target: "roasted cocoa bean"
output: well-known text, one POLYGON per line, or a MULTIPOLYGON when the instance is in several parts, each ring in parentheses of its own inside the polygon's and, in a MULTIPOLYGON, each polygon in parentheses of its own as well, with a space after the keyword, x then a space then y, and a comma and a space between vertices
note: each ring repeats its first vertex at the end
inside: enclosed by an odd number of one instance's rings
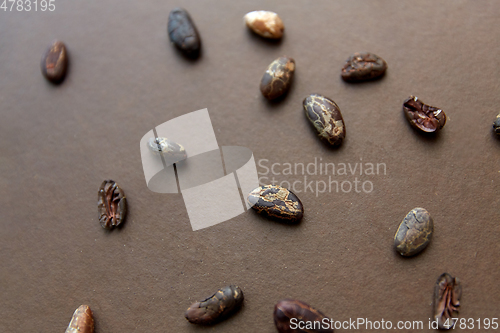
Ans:
POLYGON ((291 85, 295 68, 295 63, 294 59, 284 56, 283 56, 271 62, 261 80, 260 89, 264 97, 270 100, 274 100, 283 95, 287 92, 291 85))
POLYGON ((150 138, 148 142, 148 146, 151 151, 155 154, 162 155, 166 163, 170 165, 186 159, 187 155, 185 149, 182 145, 175 142, 166 138, 159 137, 157 138, 150 138))
POLYGON ((448 329, 454 326, 453 313, 458 313, 458 308, 460 305, 460 299, 462 294, 462 290, 460 282, 458 278, 453 278, 449 273, 443 273, 437 280, 434 293, 434 319, 437 320, 439 329, 448 329))
POLYGON ((196 324, 208 325, 216 323, 224 319, 238 309, 242 305, 244 298, 242 290, 239 287, 232 285, 219 289, 216 293, 202 301, 193 303, 187 310, 185 314, 186 319, 190 322, 196 324))
POLYGON ((278 39, 282 37, 284 31, 284 27, 283 23, 281 19, 276 13, 269 11, 253 11, 246 14, 244 18, 246 24, 252 31, 261 36, 267 38, 274 39, 278 39))
POLYGON ((105 180, 101 185, 98 192, 98 216, 101 226, 106 229, 111 229, 121 224, 125 219, 127 212, 127 204, 124 192, 113 180, 105 180))
POLYGON ((439 130, 445 125, 446 121, 446 115, 442 110, 432 106, 426 105, 415 96, 411 96, 405 100, 403 106, 403 110, 407 118, 411 125, 420 130, 424 132, 434 132, 439 130))
POLYGON ((64 43, 60 41, 56 40, 49 45, 47 49, 42 56, 41 63, 41 69, 42 73, 46 79, 53 83, 58 83, 62 82, 66 74, 68 66, 68 56, 66 47, 64 43))
POLYGON ((318 94, 312 94, 303 100, 303 106, 307 117, 318 132, 320 138, 326 140, 333 146, 341 144, 344 139, 346 134, 345 125, 339 107, 333 100, 318 94))
POLYGON ((66 333, 94 333, 94 323, 93 314, 89 306, 85 305, 82 305, 76 309, 70 322, 65 332, 66 333))
POLYGON ((260 214, 261 214, 270 218, 291 223, 299 222, 302 219, 304 212, 303 206, 299 198, 289 190, 277 185, 264 185, 266 186, 261 186, 251 191, 247 198, 249 205, 260 214))
POLYGON ((433 220, 428 211, 423 208, 414 208, 408 213, 400 224, 394 238, 394 246, 399 253, 404 256, 411 256, 419 253, 426 248, 430 241, 431 240, 434 228, 433 224, 433 220))
POLYGON ((352 82, 369 80, 377 78, 383 75, 387 68, 387 63, 380 57, 374 54, 367 52, 362 52, 360 53, 355 53, 348 58, 345 64, 342 69, 341 74, 342 78, 346 81, 352 82))
MULTIPOLYGON (((278 332, 283 333, 332 333, 335 331, 330 327, 328 328, 318 327, 318 325, 314 326, 315 321, 316 322, 322 323, 323 319, 328 319, 324 314, 301 301, 292 299, 285 299, 280 301, 275 305, 274 314, 274 321, 278 332), (299 327, 303 327, 305 329, 300 329, 299 327)), ((329 319, 327 323, 331 323, 329 319)))
POLYGON ((189 14, 185 9, 179 8, 175 8, 170 12, 168 20, 168 32, 170 40, 184 55, 191 58, 195 58, 199 56, 201 47, 201 40, 198 31, 189 14))

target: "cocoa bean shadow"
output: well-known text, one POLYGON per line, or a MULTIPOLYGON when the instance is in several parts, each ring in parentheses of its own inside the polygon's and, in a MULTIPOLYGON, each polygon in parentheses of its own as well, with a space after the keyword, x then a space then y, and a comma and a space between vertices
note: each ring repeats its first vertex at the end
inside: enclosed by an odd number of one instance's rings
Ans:
POLYGON ((209 331, 212 332, 215 330, 223 329, 226 326, 235 325, 233 321, 236 320, 235 318, 243 315, 241 314, 245 312, 245 308, 244 304, 239 307, 235 309, 222 318, 216 321, 211 324, 207 325, 194 324, 190 323, 186 320, 186 325, 188 325, 188 332, 205 332, 209 331))
POLYGON ((281 38, 277 39, 265 38, 261 36, 254 32, 245 25, 245 27, 247 31, 247 36, 249 40, 253 43, 257 43, 264 44, 269 46, 276 47, 282 44, 282 41, 285 37, 285 33, 281 38))
POLYGON ((260 215, 251 208, 249 210, 252 216, 252 220, 257 221, 257 223, 277 225, 279 225, 283 226, 287 228, 299 228, 302 223, 303 217, 300 221, 296 222, 290 222, 273 217, 271 217, 261 214, 260 215))
POLYGON ((433 143, 434 143, 438 142, 441 135, 440 136, 440 131, 443 131, 445 127, 444 127, 440 130, 438 130, 434 132, 424 132, 410 124, 410 123, 404 114, 404 110, 401 110, 401 116, 403 120, 410 129, 411 127, 411 131, 417 135, 420 139, 426 142, 433 143))
POLYGON ((499 147, 500 147, 500 134, 495 134, 494 130, 490 129, 491 135, 492 136, 494 141, 496 142, 499 147))
POLYGON ((384 74, 374 78, 361 80, 359 81, 351 81, 343 79, 341 75, 340 76, 340 80, 345 84, 355 86, 360 86, 373 84, 377 82, 382 82, 386 76, 386 73, 384 73, 384 74))
MULTIPOLYGON (((332 145, 325 140, 320 138, 316 135, 317 138, 320 142, 322 149, 326 151, 334 152, 342 150, 344 146, 344 142, 343 142, 340 144, 336 145, 332 145)), ((345 141, 345 140, 346 139, 342 140, 345 141)))
POLYGON ((270 100, 268 99, 263 96, 262 97, 262 98, 265 102, 267 107, 272 109, 276 108, 285 100, 289 93, 288 91, 276 99, 270 100))
POLYGON ((99 322, 100 322, 100 318, 99 313, 95 314, 97 313, 93 310, 93 307, 90 303, 89 305, 91 308, 94 321, 94 332, 101 332, 99 322))
POLYGON ((174 48, 173 52, 177 58, 188 63, 194 63, 201 60, 203 57, 203 47, 201 43, 200 44, 200 48, 198 52, 192 53, 187 53, 178 48, 177 46, 169 41, 167 41, 167 47, 174 48))

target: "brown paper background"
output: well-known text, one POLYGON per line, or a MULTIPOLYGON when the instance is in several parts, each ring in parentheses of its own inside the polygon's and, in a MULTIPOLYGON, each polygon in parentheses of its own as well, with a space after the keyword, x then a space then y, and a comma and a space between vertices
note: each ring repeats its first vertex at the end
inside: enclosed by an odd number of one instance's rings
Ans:
MULTIPOLYGON (((491 124, 499 109, 499 1, 218 1, 57 1, 55 12, 0 12, 0 268, 0 332, 63 332, 78 305, 89 304, 94 312, 97 332, 275 332, 272 307, 280 298, 293 297, 307 302, 337 320, 423 320, 426 327, 432 312, 432 293, 437 276, 446 271, 462 280, 463 294, 460 318, 500 318, 500 256, 499 164, 500 142, 492 135, 491 124), (156 194, 146 189, 138 142, 153 126, 203 107, 209 110, 219 145, 240 145, 252 149, 256 160, 268 159, 270 163, 311 163, 316 158, 332 163, 386 163, 387 175, 359 177, 374 182, 373 193, 297 193, 306 208, 302 223, 294 228, 265 220, 251 211, 213 227, 193 233, 181 195, 156 194), (329 150, 317 139, 305 117, 301 103, 310 92, 326 94, 341 107, 348 134, 340 150, 329 150), (182 315, 188 306, 232 282, 244 290, 245 302, 242 312, 209 329, 189 324, 182 315), (411 259, 401 258, 392 248, 394 232, 409 209, 420 206, 429 210, 435 221, 434 239, 423 253, 411 259), (202 36, 203 54, 196 62, 187 61, 169 44, 166 27, 169 10, 180 5, 189 11, 202 36), (97 222, 96 192, 103 179, 117 180, 128 196, 129 215, 124 227, 107 233, 97 222), (288 96, 277 105, 265 102, 257 86, 268 63, 285 53, 296 60, 295 81, 288 96), (445 111, 449 121, 438 136, 430 139, 417 134, 406 121, 401 110, 402 101, 411 94, 445 111), (382 80, 361 84, 345 84, 338 73, 349 53, 367 50, 383 57, 390 67, 382 80), (54 37, 65 41, 70 55, 70 71, 62 85, 53 87, 41 75, 39 65, 41 54, 54 37), (274 44, 250 33, 241 22, 244 13, 261 8, 278 12, 286 26, 283 41, 274 44)), ((302 180, 303 176, 278 176, 278 180, 302 180)), ((354 181, 352 176, 339 176, 334 179, 354 181)), ((315 180, 324 180, 325 176, 310 176, 315 180)))

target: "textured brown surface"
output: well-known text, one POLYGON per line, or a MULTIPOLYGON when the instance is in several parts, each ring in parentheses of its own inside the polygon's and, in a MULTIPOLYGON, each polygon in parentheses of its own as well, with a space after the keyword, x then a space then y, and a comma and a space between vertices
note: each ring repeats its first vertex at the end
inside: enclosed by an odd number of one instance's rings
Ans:
MULTIPOLYGON (((498 113, 500 78, 498 62, 500 1, 310 1, 248 2, 151 1, 145 2, 104 1, 57 1, 55 13, 0 13, 0 297, 0 332, 63 332, 77 306, 88 303, 94 313, 96 332, 275 332, 272 313, 277 300, 297 297, 339 320, 361 317, 373 320, 424 320, 431 318, 434 281, 444 272, 460 277, 463 289, 460 318, 499 318, 500 190, 500 141, 493 137, 491 123, 498 113), (299 227, 273 223, 250 211, 221 224, 193 233, 181 195, 155 194, 145 186, 138 141, 152 127, 173 118, 205 107, 209 110, 219 145, 239 145, 251 148, 256 159, 268 159, 270 163, 325 161, 335 163, 387 163, 387 175, 357 177, 374 183, 373 193, 298 193, 306 213, 299 227), (189 324, 183 316, 188 305, 227 284, 238 284, 246 295, 243 310, 209 330, 189 324), (320 142, 304 115, 301 102, 310 93, 321 93, 337 101, 349 132, 341 148, 331 151, 320 142), (425 207, 435 219, 434 238, 426 250, 414 258, 403 258, 393 250, 393 237, 399 224, 410 208, 425 207), (168 41, 166 27, 169 11, 179 5, 189 11, 203 39, 203 53, 196 62, 184 59, 168 41), (122 228, 106 233, 97 221, 96 193, 102 180, 110 178, 118 182, 128 196, 129 214, 122 228), (412 94, 442 108, 450 119, 434 139, 421 136, 408 124, 400 107, 403 100, 412 94), (258 89, 263 70, 283 53, 296 59, 295 80, 286 99, 274 105, 266 101, 258 89), (382 80, 360 84, 345 84, 339 72, 348 54, 367 50, 385 58, 389 69, 382 80), (71 65, 63 85, 53 86, 40 74, 39 61, 48 43, 56 38, 66 41, 71 65), (260 8, 277 12, 287 27, 282 42, 269 42, 251 33, 243 24, 243 14, 260 8)), ((279 182, 304 177, 278 175, 279 182)), ((339 180, 353 180, 354 176, 334 176, 339 180)), ((323 181, 325 175, 307 177, 323 181)))

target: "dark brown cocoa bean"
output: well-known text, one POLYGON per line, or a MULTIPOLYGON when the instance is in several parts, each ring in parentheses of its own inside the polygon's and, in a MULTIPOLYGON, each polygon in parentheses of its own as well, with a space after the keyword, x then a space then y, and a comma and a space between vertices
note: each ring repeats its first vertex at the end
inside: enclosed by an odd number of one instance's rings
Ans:
POLYGON ((105 180, 101 185, 98 192, 98 217, 102 227, 106 229, 111 229, 121 224, 125 219, 127 212, 127 204, 125 195, 122 189, 112 180, 105 180))
POLYGON ((260 89, 264 97, 270 100, 273 100, 284 95, 289 89, 291 85, 295 68, 295 63, 294 59, 284 56, 282 56, 271 63, 268 67, 261 80, 260 89))
POLYGON ((238 309, 242 305, 244 298, 242 290, 239 287, 232 285, 219 289, 216 293, 202 301, 193 303, 187 310, 185 314, 186 319, 190 322, 196 324, 209 325, 214 324, 224 319, 238 309))
POLYGON ((434 319, 437 320, 439 329, 448 329, 454 326, 453 313, 458 313, 458 308, 460 305, 460 300, 462 293, 460 282, 458 278, 453 278, 449 273, 443 273, 437 280, 434 293, 434 319))
POLYGON ((433 224, 433 220, 428 211, 423 208, 414 208, 408 213, 400 224, 394 238, 394 246, 399 253, 404 256, 411 256, 419 253, 426 248, 430 241, 431 240, 434 228, 433 224))
POLYGON ((42 56, 41 63, 41 71, 45 78, 53 83, 58 83, 62 82, 66 74, 68 65, 68 58, 67 51, 66 47, 64 43, 56 40, 49 46, 42 56))
POLYGON ((345 126, 339 107, 333 100, 318 94, 312 94, 303 100, 303 106, 307 117, 316 129, 321 139, 327 140, 330 144, 335 146, 341 144, 345 137, 346 133, 345 126))
POLYGON ((277 185, 264 185, 266 186, 261 186, 251 191, 247 198, 249 205, 260 214, 269 217, 269 218, 291 223, 297 223, 302 219, 304 212, 303 206, 299 198, 292 192, 287 189, 277 185))
POLYGON ((274 314, 274 321, 278 332, 283 333, 333 333, 334 331, 330 324, 330 320, 324 314, 301 301, 292 299, 285 299, 280 301, 275 305, 274 314))
POLYGON ((380 57, 374 54, 367 52, 362 52, 360 53, 355 53, 348 58, 341 72, 342 78, 346 81, 352 82, 369 80, 377 78, 383 75, 387 68, 387 63, 380 57))
POLYGON ((185 9, 179 8, 175 8, 170 12, 168 20, 168 32, 170 40, 184 55, 191 58, 195 58, 199 56, 201 47, 201 40, 198 31, 189 14, 185 9))
POLYGON ((415 96, 411 96, 404 101, 403 108, 404 113, 411 125, 420 130, 427 133, 434 132, 439 130, 445 125, 446 121, 446 115, 442 110, 432 106, 426 105, 415 96))

